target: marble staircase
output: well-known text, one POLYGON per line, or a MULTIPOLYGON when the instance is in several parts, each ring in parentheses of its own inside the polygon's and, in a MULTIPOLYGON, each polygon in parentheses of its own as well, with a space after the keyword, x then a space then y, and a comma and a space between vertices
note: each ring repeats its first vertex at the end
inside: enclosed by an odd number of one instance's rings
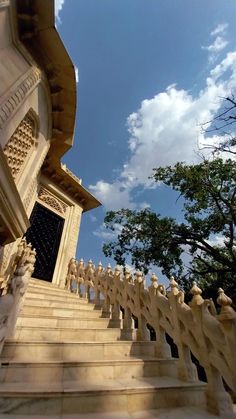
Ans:
POLYGON ((176 359, 158 359, 155 355, 155 342, 129 341, 120 341, 120 329, 109 327, 110 320, 102 317, 102 311, 84 299, 43 281, 32 279, 28 288, 23 309, 18 319, 16 331, 14 339, 6 341, 1 355, 0 384, 0 418, 39 418, 118 419, 187 418, 191 415, 192 419, 217 418, 206 412, 205 385, 200 382, 189 383, 178 380, 176 359))

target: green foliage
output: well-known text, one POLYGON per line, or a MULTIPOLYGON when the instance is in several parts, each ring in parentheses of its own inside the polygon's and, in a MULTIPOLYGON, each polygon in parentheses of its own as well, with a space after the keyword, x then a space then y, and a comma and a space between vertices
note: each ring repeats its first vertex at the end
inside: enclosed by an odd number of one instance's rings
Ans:
POLYGON ((195 279, 206 288, 212 288, 212 284, 219 285, 232 293, 236 288, 236 244, 235 240, 236 206, 235 198, 236 190, 236 165, 234 161, 229 159, 226 162, 219 158, 210 161, 204 161, 196 165, 187 165, 183 163, 178 163, 174 166, 163 167, 154 169, 153 177, 157 182, 161 182, 179 193, 184 199, 183 211, 184 222, 178 223, 175 219, 161 216, 147 209, 140 211, 133 211, 125 209, 115 212, 109 211, 105 218, 105 224, 107 228, 115 231, 117 224, 121 227, 115 240, 105 245, 103 249, 106 256, 113 256, 117 263, 124 264, 126 255, 130 255, 134 266, 146 273, 150 265, 158 265, 164 274, 168 276, 175 274, 184 286, 188 286, 188 279, 195 279), (184 251, 191 254, 192 260, 191 266, 185 269, 182 258, 184 251), (217 236, 222 237, 222 243, 218 244, 213 239, 217 236))

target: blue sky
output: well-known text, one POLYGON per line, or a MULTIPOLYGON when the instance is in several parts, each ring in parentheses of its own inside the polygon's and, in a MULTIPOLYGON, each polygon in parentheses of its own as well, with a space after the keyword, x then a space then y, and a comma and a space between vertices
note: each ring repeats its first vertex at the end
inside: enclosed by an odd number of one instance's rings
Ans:
POLYGON ((217 137, 207 138, 201 133, 200 124, 214 117, 220 106, 219 97, 236 90, 236 28, 235 24, 236 4, 234 0, 70 0, 56 0, 56 18, 58 30, 78 71, 78 104, 74 147, 62 160, 78 176, 82 178, 83 184, 103 203, 103 207, 83 215, 77 256, 87 260, 91 257, 96 264, 101 259, 105 266, 108 262, 102 254, 102 244, 109 236, 102 225, 106 210, 127 207, 137 209, 148 207, 164 215, 181 217, 181 203, 176 201, 176 195, 163 187, 154 188, 149 179, 154 166, 173 164, 177 161, 195 162, 197 158, 197 152, 203 142, 218 141, 217 137))

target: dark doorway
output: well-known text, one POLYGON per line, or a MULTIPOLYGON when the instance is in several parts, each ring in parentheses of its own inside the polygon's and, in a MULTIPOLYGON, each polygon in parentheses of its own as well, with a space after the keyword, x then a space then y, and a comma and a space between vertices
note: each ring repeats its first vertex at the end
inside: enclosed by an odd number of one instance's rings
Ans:
POLYGON ((52 281, 55 266, 59 247, 64 223, 64 219, 58 215, 38 203, 36 203, 33 209, 30 219, 31 226, 27 231, 25 235, 27 242, 32 244, 33 248, 35 248, 37 253, 36 256, 36 260, 35 269, 33 275, 35 277, 50 282, 52 281))

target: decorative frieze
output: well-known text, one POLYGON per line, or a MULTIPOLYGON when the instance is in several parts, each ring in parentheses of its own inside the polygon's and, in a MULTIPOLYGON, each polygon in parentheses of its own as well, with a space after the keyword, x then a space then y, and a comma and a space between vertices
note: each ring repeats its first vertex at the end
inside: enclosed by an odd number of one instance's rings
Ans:
POLYGON ((26 97, 30 94, 35 87, 41 80, 41 71, 36 67, 32 67, 26 74, 26 75, 20 83, 16 85, 15 89, 9 91, 9 93, 7 97, 4 101, 0 106, 0 129, 2 129, 6 122, 11 118, 13 114, 21 104, 26 97))
POLYGON ((40 187, 39 193, 38 196, 39 200, 40 200, 45 203, 54 210, 55 210, 60 213, 60 214, 65 215, 67 207, 67 205, 58 198, 56 197, 46 189, 44 187, 40 187))

